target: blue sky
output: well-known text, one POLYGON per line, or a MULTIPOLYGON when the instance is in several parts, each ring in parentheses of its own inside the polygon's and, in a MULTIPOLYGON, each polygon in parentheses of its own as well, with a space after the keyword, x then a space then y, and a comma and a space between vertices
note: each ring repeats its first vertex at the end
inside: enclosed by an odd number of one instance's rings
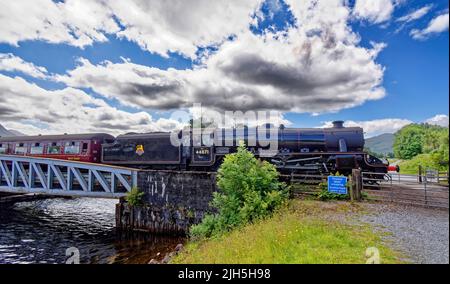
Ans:
POLYGON ((24 3, 22 15, 13 15, 19 11, 11 7, 5 8, 10 17, 8 26, 18 28, 12 32, 4 23, 0 29, 0 75, 2 73, 0 111, 4 108, 4 115, 0 115, 0 123, 26 133, 62 131, 65 124, 70 129, 74 120, 73 132, 101 130, 117 133, 133 129, 136 122, 142 126, 146 120, 153 130, 175 126, 170 121, 170 115, 174 110, 188 108, 190 102, 199 102, 217 110, 238 110, 241 104, 247 110, 269 109, 280 110, 293 127, 316 127, 337 119, 358 123, 367 128, 371 135, 394 131, 408 122, 422 122, 441 115, 432 121, 448 126, 449 74, 448 1, 405 1, 383 0, 383 7, 374 7, 364 1, 335 2, 342 10, 342 24, 331 19, 334 15, 317 8, 311 17, 302 18, 302 4, 273 0, 245 5, 238 1, 224 7, 214 3, 199 9, 198 13, 210 18, 197 23, 199 15, 187 15, 185 23, 177 23, 179 17, 186 16, 169 5, 155 4, 168 18, 151 15, 152 8, 136 1, 130 1, 141 10, 134 23, 126 8, 112 3, 103 15, 99 13, 106 9, 86 3, 80 7, 66 0, 58 4, 50 1, 48 9, 29 16, 24 3), (328 69, 315 51, 327 43, 326 32, 332 35, 332 43, 345 43, 345 49, 340 50, 341 57, 328 69), (57 15, 74 9, 88 9, 99 20, 91 27, 79 18, 61 18, 57 15), (35 88, 45 101, 47 90, 53 101, 44 119, 42 110, 34 110, 33 100, 40 100, 36 96, 25 102, 29 90, 35 88), (76 92, 76 101, 87 100, 79 106, 88 108, 78 116, 78 110, 55 105, 62 100, 53 99, 53 94, 64 96, 76 92), (109 121, 80 127, 80 121, 99 119, 99 114, 110 113, 109 121), (12 116, 11 109, 22 110, 21 101, 12 99, 21 96, 23 104, 29 105, 28 112, 12 116), (49 117, 53 104, 59 115, 66 123, 53 122, 49 117), (43 28, 28 26, 27 20, 42 21, 43 28), (326 78, 311 87, 308 81, 322 75, 326 78), (285 52, 290 43, 296 51, 291 59, 285 52), (257 74, 247 71, 249 64, 262 72, 257 74), (339 80, 350 72, 355 72, 354 78, 339 80), (214 15, 223 9, 233 16, 214 15), (375 46, 381 47, 375 56, 370 55, 375 46), (308 53, 308 65, 303 57, 305 49, 308 53), (150 23, 138 21, 140 15, 150 23), (297 79, 306 85, 291 83, 297 79), (44 20, 52 18, 51 27, 44 20), (349 28, 343 36, 341 27, 349 28), (332 98, 341 96, 340 100, 334 103, 332 98), (238 65, 248 59, 246 67, 238 65), (315 15, 326 23, 314 20, 315 15), (304 39, 311 40, 308 44, 302 43, 304 39), (333 74, 342 67, 342 73, 333 74), (290 41, 283 46, 283 39, 290 41), (279 93, 280 99, 273 98, 279 93))

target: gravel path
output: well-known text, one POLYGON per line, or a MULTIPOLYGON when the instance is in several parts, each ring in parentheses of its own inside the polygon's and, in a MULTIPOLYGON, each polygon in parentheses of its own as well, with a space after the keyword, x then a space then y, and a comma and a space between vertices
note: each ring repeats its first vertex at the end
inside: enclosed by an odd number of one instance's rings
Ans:
POLYGON ((388 204, 365 204, 364 206, 368 213, 361 216, 361 221, 369 223, 381 230, 391 233, 393 235, 386 237, 388 241, 392 242, 394 246, 410 258, 407 260, 414 263, 440 263, 449 264, 449 211, 447 210, 398 205, 388 204))

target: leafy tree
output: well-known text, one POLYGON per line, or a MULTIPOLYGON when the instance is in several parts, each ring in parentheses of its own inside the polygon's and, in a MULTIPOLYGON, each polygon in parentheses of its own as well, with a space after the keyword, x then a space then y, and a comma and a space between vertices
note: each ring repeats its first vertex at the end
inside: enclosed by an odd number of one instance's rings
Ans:
POLYGON ((415 124, 411 124, 406 126, 401 129, 395 134, 394 143, 393 147, 395 156, 401 159, 410 159, 417 155, 422 153, 423 150, 424 132, 423 128, 419 125, 415 124))
POLYGON ((449 130, 447 127, 441 134, 439 138, 438 137, 439 144, 438 142, 439 148, 436 150, 440 165, 445 165, 447 169, 448 168, 449 162, 449 130))
POLYGON ((236 153, 226 155, 222 164, 218 171, 217 182, 219 188, 219 192, 215 192, 212 205, 217 210, 216 214, 205 216, 201 224, 192 227, 190 232, 192 237, 197 238, 204 238, 219 235, 234 228, 267 216, 287 200, 288 196, 288 192, 285 185, 277 180, 279 174, 274 166, 267 162, 256 159, 252 153, 246 149, 245 145, 241 143, 236 153))
POLYGON ((405 173, 417 173, 419 165, 426 168, 431 168, 441 170, 448 170, 449 156, 449 128, 426 124, 413 124, 405 127, 395 134, 394 149, 396 158, 407 159, 400 164, 401 171, 405 173))

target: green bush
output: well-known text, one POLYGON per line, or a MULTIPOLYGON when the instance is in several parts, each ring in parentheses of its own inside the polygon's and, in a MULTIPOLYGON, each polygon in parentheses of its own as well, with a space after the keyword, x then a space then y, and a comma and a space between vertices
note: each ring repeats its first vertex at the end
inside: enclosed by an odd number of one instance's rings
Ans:
POLYGON ((285 185, 277 180, 279 174, 273 165, 265 161, 261 161, 255 158, 253 154, 246 149, 245 145, 241 143, 236 153, 226 155, 223 162, 218 171, 217 182, 219 191, 214 193, 213 200, 211 206, 218 210, 216 214, 206 216, 201 223, 192 227, 190 231, 191 238, 206 238, 214 236, 218 236, 232 229, 264 217, 268 216, 288 199, 288 191, 285 185))
POLYGON ((143 203, 142 199, 145 193, 140 191, 137 187, 133 187, 130 192, 128 192, 125 198, 125 199, 127 202, 129 204, 133 206, 138 206, 143 204, 143 203))
POLYGON ((432 169, 442 171, 448 171, 448 159, 443 163, 443 158, 438 152, 430 154, 420 154, 409 160, 405 160, 399 163, 400 173, 407 174, 418 174, 419 166, 422 166, 423 170, 432 169))

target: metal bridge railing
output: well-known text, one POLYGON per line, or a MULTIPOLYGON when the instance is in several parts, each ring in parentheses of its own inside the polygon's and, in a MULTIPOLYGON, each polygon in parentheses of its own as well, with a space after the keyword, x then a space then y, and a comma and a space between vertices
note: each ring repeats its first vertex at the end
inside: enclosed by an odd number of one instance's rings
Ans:
POLYGON ((124 196, 132 187, 137 185, 137 170, 128 168, 119 167, 89 163, 41 158, 6 155, 0 155, 0 191, 4 192, 21 193, 41 193, 53 195, 116 198, 124 196))

